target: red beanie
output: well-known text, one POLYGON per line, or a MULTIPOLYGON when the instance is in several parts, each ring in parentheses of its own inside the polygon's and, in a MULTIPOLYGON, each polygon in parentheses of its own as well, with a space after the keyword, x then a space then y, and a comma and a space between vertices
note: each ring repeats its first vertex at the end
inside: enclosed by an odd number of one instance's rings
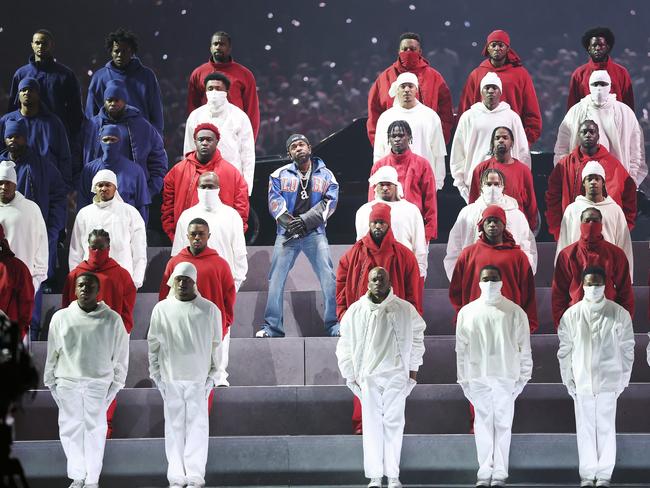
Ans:
POLYGON ((500 30, 495 30, 488 35, 486 43, 482 52, 483 57, 488 57, 487 46, 492 42, 502 42, 510 48, 508 52, 507 57, 508 61, 512 64, 520 64, 521 60, 515 51, 511 48, 509 35, 506 31, 500 30))
POLYGON ((390 226, 391 224, 391 207, 384 203, 376 203, 372 208, 369 219, 369 223, 377 220, 381 220, 385 222, 390 226))
POLYGON ((495 205, 490 205, 483 211, 482 216, 478 224, 479 230, 482 231, 483 229, 483 225, 487 218, 492 217, 499 219, 505 226, 507 222, 506 215, 504 209, 499 206, 495 205))
POLYGON ((197 134, 200 130, 210 130, 216 135, 217 139, 220 139, 220 133, 218 129, 214 124, 210 123, 200 123, 194 130, 194 131, 193 135, 195 139, 197 134))

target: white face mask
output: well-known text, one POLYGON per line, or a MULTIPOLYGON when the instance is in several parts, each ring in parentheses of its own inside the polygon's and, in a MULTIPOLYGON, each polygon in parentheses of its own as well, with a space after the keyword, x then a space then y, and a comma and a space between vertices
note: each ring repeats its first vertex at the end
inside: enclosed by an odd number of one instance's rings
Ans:
POLYGON ((482 193, 484 201, 489 204, 493 204, 501 200, 503 193, 503 187, 496 185, 487 186, 489 185, 482 185, 482 193))
POLYGON ((589 87, 591 95, 591 99, 596 106, 602 106, 607 100, 610 93, 611 85, 603 86, 596 86, 590 85, 589 87))
POLYGON ((202 189, 198 188, 198 197, 199 201, 205 209, 210 210, 214 209, 218 206, 219 202, 219 198, 218 197, 219 193, 219 189, 202 189))
POLYGON ((584 299, 590 302, 597 302, 601 300, 604 296, 605 290, 604 284, 599 286, 583 286, 584 294, 584 299))
POLYGON ((206 96, 208 105, 213 109, 218 109, 222 107, 225 103, 227 99, 227 92, 223 91, 211 90, 206 92, 206 96))
POLYGON ((486 302, 490 303, 495 301, 502 296, 501 295, 502 281, 489 281, 485 282, 481 281, 480 280, 479 285, 481 292, 481 296, 486 302))

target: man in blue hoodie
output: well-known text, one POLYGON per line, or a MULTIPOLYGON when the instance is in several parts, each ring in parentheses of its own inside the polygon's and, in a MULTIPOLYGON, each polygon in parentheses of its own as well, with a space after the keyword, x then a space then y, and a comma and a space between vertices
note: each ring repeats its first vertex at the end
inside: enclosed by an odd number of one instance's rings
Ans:
POLYGON ((155 128, 162 135, 164 126, 161 93, 157 78, 152 70, 142 64, 136 54, 138 47, 137 37, 130 31, 121 28, 108 34, 105 43, 106 48, 112 58, 105 66, 94 73, 90 82, 86 104, 86 117, 89 119, 99 112, 105 101, 104 92, 107 83, 112 80, 120 80, 124 82, 128 93, 127 102, 137 108, 141 113, 155 128))
POLYGON ((104 93, 104 104, 97 115, 86 121, 83 132, 84 148, 84 164, 88 164, 92 161, 102 156, 102 147, 100 143, 100 135, 102 127, 109 125, 117 125, 122 143, 120 147, 122 156, 131 160, 143 169, 146 178, 150 196, 160 193, 163 185, 163 179, 168 169, 168 162, 162 138, 153 126, 145 119, 137 108, 127 104, 129 97, 125 83, 118 80, 108 81, 104 93))
MULTIPOLYGON (((64 125, 58 117, 42 102, 39 82, 34 78, 27 77, 21 80, 18 86, 19 109, 4 115, 0 120, 0 133, 4 134, 5 125, 9 121, 24 120, 27 130, 27 145, 42 156, 51 158, 55 165, 61 173, 67 187, 71 190, 80 172, 80 166, 72 161, 69 143, 64 125)), ((6 148, 5 141, 0 140, 0 151, 6 148)))
POLYGON ((77 208, 80 209, 92 203, 94 195, 90 190, 93 186, 92 181, 96 173, 103 169, 108 169, 116 173, 120 195, 124 202, 133 206, 140 212, 146 224, 148 220, 148 206, 151 202, 151 197, 147 185, 147 181, 143 169, 122 155, 123 140, 120 128, 115 125, 106 125, 101 127, 99 136, 101 145, 102 155, 84 166, 80 180, 77 198, 77 208))

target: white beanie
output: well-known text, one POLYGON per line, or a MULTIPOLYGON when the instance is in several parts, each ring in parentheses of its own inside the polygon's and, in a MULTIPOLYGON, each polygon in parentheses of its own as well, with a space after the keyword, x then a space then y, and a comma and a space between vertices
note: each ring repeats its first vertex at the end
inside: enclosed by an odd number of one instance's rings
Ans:
POLYGON ((0 161, 0 181, 10 181, 17 185, 17 174, 15 168, 16 164, 12 161, 8 160, 0 161))
POLYGON ((116 174, 112 170, 102 169, 96 173, 92 180, 92 184, 91 191, 96 194, 96 188, 95 188, 98 183, 103 181, 111 183, 117 188, 118 186, 116 174))
POLYGON ((168 287, 173 287, 174 279, 178 276, 184 276, 192 279, 196 285, 197 277, 197 272, 196 268, 192 263, 186 262, 179 262, 175 267, 170 277, 167 282, 168 287))
POLYGON ((611 86, 611 78, 609 74, 606 70, 597 70, 592 72, 589 78, 589 86, 596 82, 605 82, 611 86))
POLYGON ((602 165, 596 161, 588 161, 585 166, 582 172, 581 177, 583 181, 587 176, 592 175, 600 175, 605 181, 606 177, 605 171, 602 165))
POLYGON ((398 87, 404 83, 409 83, 413 84, 417 87, 419 87, 418 77, 414 74, 409 72, 405 72, 400 74, 397 78, 391 85, 388 93, 391 98, 393 98, 396 96, 398 87))
POLYGON ((403 185, 399 182, 397 172, 395 168, 391 166, 381 166, 368 180, 373 187, 382 182, 388 182, 397 185, 397 195, 399 199, 404 197, 403 185))
POLYGON ((487 85, 496 85, 502 92, 502 83, 500 77, 496 73, 492 72, 488 72, 481 80, 480 85, 480 91, 487 85))

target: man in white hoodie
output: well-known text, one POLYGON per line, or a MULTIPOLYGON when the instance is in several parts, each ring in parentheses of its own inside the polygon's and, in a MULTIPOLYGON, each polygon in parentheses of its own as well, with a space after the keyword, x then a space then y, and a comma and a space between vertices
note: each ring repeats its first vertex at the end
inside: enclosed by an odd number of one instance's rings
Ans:
POLYGON ((535 237, 529 226, 525 215, 518 207, 517 201, 513 198, 504 194, 505 182, 505 176, 500 170, 493 168, 487 168, 481 175, 480 196, 476 201, 462 208, 449 234, 445 257, 443 263, 447 276, 450 281, 460 252, 466 247, 476 242, 479 237, 479 230, 477 224, 481 220, 483 211, 490 205, 497 205, 505 210, 507 218, 506 228, 512 235, 515 241, 528 258, 533 274, 536 274, 537 258, 537 250, 535 237))
POLYGON ((599 143, 607 149, 626 169, 639 188, 649 172, 645 159, 645 152, 643 132, 633 110, 624 103, 616 100, 616 95, 610 93, 611 85, 611 78, 607 71, 603 70, 592 71, 589 80, 590 93, 568 110, 558 130, 558 134, 554 152, 554 164, 567 155, 577 146, 581 143, 579 131, 581 125, 586 119, 593 120, 599 128, 599 143))
POLYGON ((143 284, 147 261, 147 244, 145 223, 139 212, 132 206, 123 201, 118 191, 117 175, 111 170, 102 169, 93 177, 91 190, 95 195, 92 203, 79 210, 72 231, 69 254, 69 269, 72 270, 89 257, 88 236, 93 229, 100 228, 106 230, 111 237, 110 256, 129 272, 137 289, 143 284))
POLYGON ((493 72, 489 72, 482 79, 480 85, 482 101, 475 103, 465 112, 461 115, 453 140, 450 159, 450 168, 454 183, 463 198, 468 203, 472 174, 477 165, 490 157, 491 140, 494 129, 501 126, 509 128, 513 132, 514 140, 511 151, 512 157, 520 161, 530 168, 531 160, 526 135, 519 115, 511 109, 509 104, 501 101, 502 83, 498 75, 493 72))
POLYGON ((219 255, 227 261, 234 279, 236 291, 238 291, 246 276, 248 269, 246 244, 241 217, 233 208, 224 204, 219 197, 220 184, 218 175, 213 172, 205 172, 198 179, 198 204, 183 211, 178 220, 171 252, 172 257, 176 255, 190 244, 187 234, 187 230, 191 221, 197 218, 204 219, 208 224, 210 231, 208 242, 208 247, 216 250, 219 255))
POLYGON ((616 458, 616 431, 615 426, 617 398, 628 385, 633 365, 635 340, 631 316, 624 308, 604 296, 606 275, 603 268, 591 265, 582 272, 584 298, 566 311, 562 317, 558 330, 559 342, 558 357, 562 380, 574 401, 581 487, 609 487, 616 458))
POLYGON ((408 122, 412 132, 411 150, 416 154, 424 158, 430 163, 434 173, 437 189, 440 190, 444 186, 446 146, 440 118, 436 112, 418 100, 418 78, 414 73, 406 72, 400 74, 392 84, 389 90, 389 96, 394 99, 393 106, 380 115, 376 127, 373 162, 375 162, 392 152, 386 133, 391 123, 397 120, 404 120, 408 122))
POLYGON ((480 297, 464 306, 458 313, 456 333, 457 379, 464 393, 475 409, 474 430, 479 465, 476 487, 505 486, 508 475, 508 464, 515 400, 531 377, 533 364, 532 359, 528 318, 524 310, 501 294, 501 274, 497 266, 485 265, 479 274, 480 297))
POLYGON ((186 124, 184 146, 183 153, 186 155, 196 149, 194 138, 194 130, 200 123, 211 123, 218 127, 220 132, 220 137, 217 147, 221 153, 222 157, 238 169, 246 181, 248 187, 249 197, 252 193, 255 164, 255 144, 252 126, 250 120, 244 111, 228 101, 227 95, 231 85, 230 79, 222 73, 215 72, 207 75, 204 82, 207 103, 193 110, 188 117, 186 124))
POLYGON ((173 291, 153 308, 148 336, 150 376, 159 390, 164 401, 165 437, 165 450, 168 463, 167 477, 171 488, 194 487, 205 487, 204 478, 208 452, 209 430, 208 398, 215 384, 219 360, 219 348, 221 344, 221 330, 213 324, 221 322, 221 314, 216 305, 202 297, 196 288, 197 270, 193 264, 186 262, 177 264, 168 282, 173 291))
POLYGON ((92 273, 83 273, 76 278, 75 285, 77 300, 54 314, 49 327, 46 362, 44 368, 44 383, 50 390, 59 410, 59 427, 61 443, 67 459, 67 475, 73 481, 69 488, 98 488, 98 482, 102 467, 107 427, 106 411, 120 389, 124 387, 127 374, 129 342, 128 335, 119 314, 112 310, 102 301, 98 302, 99 278, 92 273))
POLYGON ((417 372, 421 364, 424 351, 423 337, 426 325, 412 304, 393 295, 388 272, 383 268, 378 267, 371 270, 368 277, 368 293, 350 306, 341 320, 341 336, 338 342, 336 352, 339 368, 349 387, 362 403, 364 468, 366 477, 371 479, 368 488, 381 488, 383 475, 388 476, 388 488, 400 488, 399 467, 405 418, 404 412, 406 399, 416 384, 417 372))
POLYGON ((633 252, 630 234, 625 216, 621 208, 611 197, 606 195, 605 170, 600 164, 594 161, 590 161, 585 166, 582 172, 583 191, 584 195, 578 195, 575 201, 565 209, 562 219, 556 252, 556 261, 561 250, 580 239, 580 229, 582 214, 588 209, 594 209, 600 213, 602 221, 602 233, 605 240, 620 247, 625 253, 629 263, 631 276, 633 276, 633 252))

